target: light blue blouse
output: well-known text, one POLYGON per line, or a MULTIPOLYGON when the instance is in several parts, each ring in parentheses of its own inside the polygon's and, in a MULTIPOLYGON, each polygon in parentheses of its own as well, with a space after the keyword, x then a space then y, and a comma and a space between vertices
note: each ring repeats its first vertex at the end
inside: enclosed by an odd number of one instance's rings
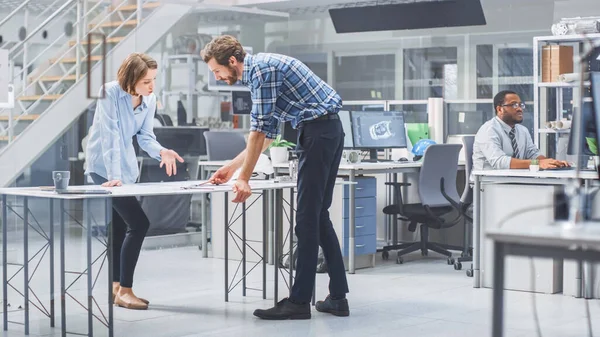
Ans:
POLYGON ((139 170, 132 139, 135 135, 141 148, 153 158, 160 161, 160 152, 163 148, 157 141, 153 132, 154 118, 156 106, 156 96, 152 94, 148 96, 143 96, 142 103, 134 110, 132 106, 132 96, 121 88, 117 81, 105 83, 106 97, 98 100, 86 150, 86 159, 87 165, 86 174, 95 173, 109 180, 120 180, 125 184, 135 183, 139 174, 139 170))

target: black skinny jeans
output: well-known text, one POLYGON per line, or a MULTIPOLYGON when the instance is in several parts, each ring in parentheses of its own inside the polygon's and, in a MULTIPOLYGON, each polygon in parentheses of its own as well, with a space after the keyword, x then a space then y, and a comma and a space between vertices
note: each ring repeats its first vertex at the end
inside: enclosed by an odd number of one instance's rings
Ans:
MULTIPOLYGON (((112 210, 113 258, 113 282, 120 282, 120 286, 131 288, 133 283, 133 276, 143 242, 149 227, 149 221, 136 197, 120 197, 112 199, 113 211, 112 210)), ((108 180, 92 172, 90 175, 95 184, 100 185, 108 180)))

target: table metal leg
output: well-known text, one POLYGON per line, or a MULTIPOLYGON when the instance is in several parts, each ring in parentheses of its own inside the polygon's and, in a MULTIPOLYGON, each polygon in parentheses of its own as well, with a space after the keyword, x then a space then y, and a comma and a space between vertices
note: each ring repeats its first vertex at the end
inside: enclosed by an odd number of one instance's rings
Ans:
MULTIPOLYGON (((355 271, 355 188, 354 184, 351 184, 348 186, 349 190, 349 245, 348 249, 349 257, 349 273, 354 275, 355 271)), ((352 183, 355 181, 355 171, 350 169, 349 180, 352 183)))
POLYGON ((244 298, 246 295, 246 202, 243 203, 242 218, 242 273, 243 277, 242 282, 242 291, 244 298))
POLYGON ((576 289, 574 297, 579 298, 583 297, 583 290, 584 286, 583 281, 583 261, 579 260, 576 265, 576 289))
POLYGON ((92 267, 92 232, 91 209, 91 199, 85 199, 84 214, 86 234, 87 253, 86 254, 87 278, 87 298, 88 328, 88 336, 93 336, 93 290, 92 286, 93 282, 92 267))
POLYGON ((494 260, 493 268, 494 272, 493 283, 493 314, 492 337, 503 337, 503 308, 504 300, 503 296, 504 284, 505 260, 505 247, 503 243, 495 242, 494 245, 494 260))
POLYGON ((263 200, 262 201, 263 225, 263 257, 262 259, 263 275, 262 279, 263 283, 263 299, 266 299, 267 290, 266 289, 267 269, 266 264, 267 266, 268 252, 268 237, 269 215, 268 195, 268 191, 263 191, 262 196, 263 200))
POLYGON ((7 286, 8 279, 7 272, 8 274, 7 247, 7 240, 8 242, 7 233, 7 199, 6 195, 2 195, 2 230, 3 234, 2 239, 2 248, 3 256, 2 254, 3 272, 3 323, 4 331, 8 330, 8 309, 7 286))
POLYGON ((28 197, 24 197, 23 202, 23 208, 24 212, 23 217, 24 218, 23 235, 24 243, 23 241, 24 254, 23 267, 24 287, 23 291, 24 295, 24 325, 25 335, 29 335, 29 267, 28 244, 29 211, 28 208, 28 197))
MULTIPOLYGON (((202 211, 201 218, 202 223, 201 225, 202 231, 201 236, 202 234, 202 257, 207 259, 208 255, 208 234, 207 236, 208 228, 208 196, 205 192, 201 196, 202 205, 201 207, 202 211)), ((205 180, 209 177, 206 177, 206 171, 203 166, 200 169, 201 179, 205 180)))
POLYGON ((59 203, 60 215, 60 276, 61 298, 61 337, 67 337, 66 326, 66 293, 65 270, 65 210, 64 205, 65 201, 61 199, 59 203))
POLYGON ((229 224, 228 217, 229 219, 228 208, 228 198, 229 194, 227 191, 224 195, 224 236, 225 234, 224 241, 224 256, 225 272, 224 270, 225 276, 225 302, 228 302, 229 297, 228 276, 228 244, 229 228, 229 224))
POLYGON ((481 239, 480 235, 481 231, 481 190, 480 177, 476 175, 474 177, 474 184, 473 215, 473 274, 474 288, 480 288, 481 286, 480 274, 481 244, 481 239))
POLYGON ((113 237, 112 214, 112 198, 106 198, 105 203, 105 219, 107 226, 106 234, 107 236, 107 259, 108 281, 108 325, 109 337, 113 337, 114 333, 113 318, 113 302, 114 302, 112 294, 113 272, 113 237))
POLYGON ((289 295, 291 298, 292 292, 293 277, 294 261, 293 247, 294 225, 294 199, 295 197, 294 190, 293 187, 290 191, 290 198, 289 205, 290 203, 289 216, 290 217, 289 224, 290 224, 289 229, 289 253, 288 257, 289 263, 289 295))
POLYGON ((50 270, 50 326, 55 328, 55 313, 54 280, 54 199, 49 199, 49 236, 49 248, 50 270))
POLYGON ((275 252, 274 248, 275 242, 275 233, 274 231, 276 215, 275 212, 276 212, 274 204, 275 198, 275 191, 273 190, 267 191, 268 197, 269 202, 268 203, 270 217, 269 215, 269 239, 270 241, 268 245, 269 249, 269 259, 268 261, 270 265, 275 265, 275 252))
POLYGON ((274 302, 276 306, 278 299, 278 292, 279 270, 279 263, 281 247, 280 234, 280 228, 282 228, 281 218, 282 208, 282 190, 278 188, 275 192, 274 204, 275 212, 276 216, 275 216, 273 229, 274 235, 273 245, 274 257, 274 302))

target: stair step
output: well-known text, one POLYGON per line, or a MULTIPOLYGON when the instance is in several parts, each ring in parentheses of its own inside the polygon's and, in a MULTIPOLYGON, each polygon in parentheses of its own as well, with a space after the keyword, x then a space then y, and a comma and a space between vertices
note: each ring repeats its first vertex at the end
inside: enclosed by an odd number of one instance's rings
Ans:
MULTIPOLYGON (((156 8, 160 6, 160 3, 156 2, 153 2, 142 5, 143 10, 144 9, 151 9, 156 8)), ((127 5, 120 8, 119 7, 119 11, 136 11, 137 9, 137 5, 127 5)))
MULTIPOLYGON (((116 44, 124 40, 126 38, 124 37, 111 37, 106 40, 107 43, 112 44, 116 44)), ((102 43, 102 40, 92 40, 91 43, 94 44, 98 44, 102 43)), ((69 41, 69 46, 71 47, 77 44, 77 42, 75 41, 69 41)), ((89 41, 85 40, 80 42, 83 45, 87 45, 89 41)))
MULTIPOLYGON (((45 76, 40 78, 39 81, 42 82, 55 82, 60 81, 63 76, 59 76, 61 75, 57 76, 45 76)), ((76 75, 68 75, 70 76, 66 76, 61 80, 66 81, 76 81, 76 75)))
MULTIPOLYGON (((125 26, 136 26, 137 24, 137 20, 130 20, 128 21, 118 21, 106 22, 99 25, 98 28, 116 28, 122 25, 125 26)), ((89 27, 92 28, 96 26, 98 24, 89 24, 89 27)))
MULTIPOLYGON (((76 63, 76 58, 66 58, 66 57, 62 59, 61 58, 60 63, 76 63)), ((91 61, 100 61, 102 60, 102 56, 98 55, 91 57, 91 61)), ((50 61, 51 63, 55 63, 58 62, 58 59, 51 59, 50 61)), ((82 62, 87 62, 87 57, 80 58, 82 62)))
POLYGON ((47 96, 40 95, 22 96, 18 97, 18 100, 23 101, 36 101, 40 99, 50 101, 57 100, 63 96, 64 95, 59 94, 55 94, 53 95, 45 95, 47 96))
MULTIPOLYGON (((24 115, 19 118, 19 116, 13 116, 13 120, 17 120, 18 119, 21 121, 33 121, 39 118, 41 116, 39 115, 24 115)), ((0 116, 0 121, 7 121, 9 120, 9 116, 3 115, 4 116, 0 116)))

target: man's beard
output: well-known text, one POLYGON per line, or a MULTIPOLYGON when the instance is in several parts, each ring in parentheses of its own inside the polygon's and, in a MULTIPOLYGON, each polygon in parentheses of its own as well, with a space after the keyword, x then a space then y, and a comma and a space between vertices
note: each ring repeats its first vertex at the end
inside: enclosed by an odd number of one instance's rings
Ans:
POLYGON ((231 75, 228 76, 226 82, 230 85, 234 85, 238 80, 238 74, 237 69, 229 65, 228 66, 229 71, 230 69, 231 75))
POLYGON ((502 118, 502 119, 506 124, 511 125, 521 124, 523 121, 523 119, 519 120, 517 118, 507 114, 504 114, 502 118))

